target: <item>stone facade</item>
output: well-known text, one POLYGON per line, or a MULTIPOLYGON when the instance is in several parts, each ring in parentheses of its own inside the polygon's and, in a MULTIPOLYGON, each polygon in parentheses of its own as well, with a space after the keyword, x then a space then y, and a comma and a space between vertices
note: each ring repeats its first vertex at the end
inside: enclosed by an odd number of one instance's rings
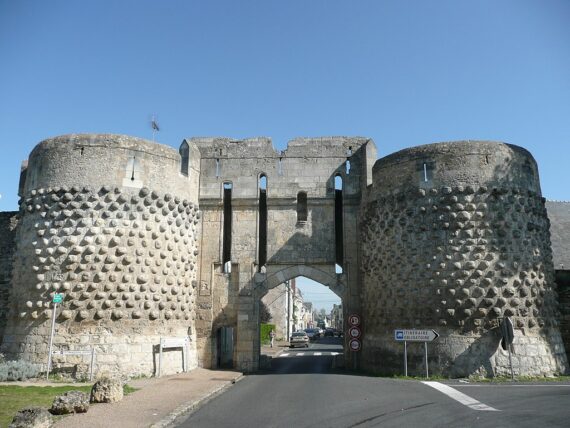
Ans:
POLYGON ((553 255, 553 261, 555 272, 555 280, 558 290, 560 309, 561 314, 560 327, 562 337, 568 354, 570 350, 570 202, 556 201, 547 201, 546 206, 551 226, 551 236, 553 255))
MULTIPOLYGON (((401 151, 378 161, 374 167, 374 185, 368 196, 363 214, 362 241, 362 258, 364 306, 363 316, 367 321, 363 349, 364 367, 397 373, 402 367, 402 344, 394 341, 392 332, 397 328, 434 328, 443 336, 431 346, 430 358, 436 371, 453 376, 475 373, 490 375, 507 373, 506 353, 499 348, 499 321, 506 316, 512 317, 515 328, 515 370, 520 373, 538 375, 565 372, 568 363, 558 328, 557 300, 545 202, 541 196, 536 163, 528 152, 516 146, 489 142, 467 143, 458 142, 429 145, 401 151)), ((423 348, 411 346, 408 351, 411 360, 421 365, 423 348)))
POLYGON ((16 228, 18 221, 17 212, 1 212, 0 215, 0 343, 2 343, 3 336, 8 314, 8 308, 10 300, 10 282, 12 275, 13 259, 16 243, 15 237, 16 233, 16 228))
MULTIPOLYGON (((43 364, 46 360, 53 305, 51 301, 55 293, 64 293, 62 309, 58 314, 54 344, 56 350, 75 350, 96 348, 99 372, 122 372, 126 374, 152 373, 156 364, 156 346, 164 336, 191 337, 191 366, 196 366, 194 320, 194 301, 198 278, 197 262, 200 213, 187 176, 180 173, 180 156, 176 150, 130 137, 77 135, 61 137, 40 143, 31 153, 22 196, 12 276, 11 308, 1 350, 7 354, 43 364)), ((180 356, 168 351, 163 366, 166 373, 181 367, 180 356)), ((82 357, 67 357, 79 364, 83 370, 87 370, 82 357)))
MULTIPOLYGON (((416 147, 376 160, 376 149, 371 139, 350 137, 302 138, 290 141, 285 151, 276 151, 267 137, 238 141, 225 138, 193 138, 183 141, 179 151, 136 138, 113 135, 70 135, 44 141, 32 151, 20 184, 20 212, 1 214, 0 290, 0 329, 2 308, 9 308, 1 351, 33 362, 46 362, 53 293, 65 294, 56 323, 55 349, 97 349, 97 373, 155 374, 160 337, 188 337, 190 341, 189 366, 216 367, 223 360, 243 372, 259 368, 259 301, 287 281, 303 275, 328 287, 342 299, 341 320, 353 313, 362 314, 362 352, 345 351, 346 364, 380 372, 401 373, 402 349, 393 339, 394 328, 435 328, 442 336, 430 346, 430 372, 456 376, 505 373, 509 362, 499 346, 498 322, 507 315, 515 322, 514 370, 522 374, 552 374, 566 371, 568 364, 560 334, 548 220, 533 157, 522 148, 494 142, 455 142, 416 147), (10 278, 10 297, 5 293, 10 278)), ((163 374, 181 370, 180 351, 165 352, 163 374)), ((409 346, 410 367, 421 367, 422 350, 409 346)), ((70 362, 87 371, 81 357, 68 357, 66 362, 55 360, 56 368, 70 362)))

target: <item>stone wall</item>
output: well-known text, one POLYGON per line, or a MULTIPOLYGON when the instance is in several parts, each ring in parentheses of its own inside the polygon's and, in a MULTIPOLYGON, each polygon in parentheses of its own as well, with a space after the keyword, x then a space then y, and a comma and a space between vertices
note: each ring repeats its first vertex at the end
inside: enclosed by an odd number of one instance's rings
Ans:
POLYGON ((285 151, 275 151, 269 138, 259 138, 236 141, 226 138, 194 138, 186 140, 200 150, 200 206, 204 213, 201 261, 201 291, 197 303, 197 329, 201 333, 198 345, 201 363, 208 368, 215 364, 217 348, 215 341, 216 330, 223 325, 235 328, 235 344, 234 360, 238 369, 249 371, 258 368, 259 346, 259 328, 258 311, 259 299, 267 292, 266 279, 294 268, 299 275, 304 266, 328 279, 326 284, 337 284, 335 269, 335 175, 343 178, 344 236, 345 272, 340 280, 350 291, 343 298, 352 299, 344 305, 352 310, 358 310, 359 298, 358 286, 357 215, 362 192, 371 180, 371 168, 375 158, 375 145, 366 138, 331 137, 327 138, 301 138, 290 141, 285 151), (221 271, 223 236, 223 183, 232 183, 232 192, 231 287, 216 280, 221 271), (267 259, 263 271, 259 273, 259 179, 263 174, 267 180, 267 259), (306 191, 308 215, 306 221, 297 221, 297 194, 306 191), (228 295, 227 299, 218 297, 228 295))
MULTIPOLYGON (((442 336, 430 346, 430 371, 447 375, 464 376, 476 373, 489 375, 506 373, 508 365, 505 352, 499 348, 500 335, 498 327, 503 316, 511 317, 515 327, 514 370, 528 375, 561 373, 567 370, 568 365, 557 323, 557 302, 545 204, 540 192, 536 163, 528 152, 516 146, 487 142, 459 142, 428 145, 405 150, 379 160, 374 167, 373 184, 362 213, 362 259, 365 332, 363 346, 363 364, 368 369, 392 373, 402 373, 403 344, 394 341, 394 328, 435 329, 442 336)), ((408 353, 412 367, 422 368, 423 346, 409 346, 408 353)))
MULTIPOLYGON (((161 337, 191 337, 190 367, 197 365, 195 353, 194 300, 199 275, 197 262, 200 212, 192 198, 197 190, 184 187, 190 178, 180 174, 179 154, 173 149, 130 137, 89 135, 62 137, 40 143, 32 153, 28 166, 17 237, 18 249, 14 257, 12 303, 2 349, 7 355, 45 363, 53 305, 51 301, 55 293, 63 293, 64 299, 58 312, 54 345, 57 350, 96 348, 97 372, 121 372, 125 374, 153 374, 157 365, 157 347, 161 337)), ((181 370, 180 352, 166 352, 163 373, 181 370)), ((69 357, 61 365, 78 364, 79 370, 86 370, 85 362, 79 357, 69 357)))
POLYGON ((8 312, 8 307, 10 300, 10 285, 12 273, 13 260, 16 244, 15 238, 18 221, 17 212, 1 212, 0 215, 0 344, 2 343, 3 335, 6 323, 8 312))

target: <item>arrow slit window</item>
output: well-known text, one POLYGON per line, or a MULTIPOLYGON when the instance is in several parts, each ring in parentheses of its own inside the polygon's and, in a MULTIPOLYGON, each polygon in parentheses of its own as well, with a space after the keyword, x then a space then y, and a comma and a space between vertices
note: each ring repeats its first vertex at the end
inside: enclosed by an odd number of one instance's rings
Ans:
POLYGON ((307 193, 303 191, 297 193, 297 222, 300 223, 305 223, 307 220, 308 215, 307 200, 307 193))

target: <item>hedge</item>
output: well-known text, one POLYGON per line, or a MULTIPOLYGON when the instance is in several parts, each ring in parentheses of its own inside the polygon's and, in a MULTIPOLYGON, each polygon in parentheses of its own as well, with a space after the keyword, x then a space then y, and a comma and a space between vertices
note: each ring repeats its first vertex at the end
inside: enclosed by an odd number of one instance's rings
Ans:
POLYGON ((260 338, 261 344, 265 344, 266 345, 270 343, 270 338, 269 334, 272 329, 275 333, 275 326, 276 325, 272 324, 261 323, 260 326, 260 338))

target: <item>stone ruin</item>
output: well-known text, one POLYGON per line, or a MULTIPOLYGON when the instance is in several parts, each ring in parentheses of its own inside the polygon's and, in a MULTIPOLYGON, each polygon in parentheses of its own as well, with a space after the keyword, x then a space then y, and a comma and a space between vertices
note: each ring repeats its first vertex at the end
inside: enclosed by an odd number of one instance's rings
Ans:
MULTIPOLYGON (((157 373, 160 339, 167 337, 188 338, 188 368, 226 366, 250 372, 259 368, 259 301, 269 290, 297 276, 305 276, 329 287, 342 299, 344 315, 362 315, 362 351, 344 350, 347 364, 383 373, 402 373, 402 344, 394 341, 394 329, 436 329, 441 338, 429 345, 430 372, 453 376, 507 374, 508 354, 500 348, 499 322, 508 315, 515 326, 514 359, 518 375, 551 375, 568 371, 568 362, 561 336, 548 219, 535 160, 525 149, 504 143, 471 141, 434 144, 406 149, 377 160, 375 144, 369 139, 342 137, 295 139, 282 151, 276 151, 267 137, 237 141, 224 138, 193 138, 184 140, 179 150, 137 138, 115 135, 67 135, 43 141, 34 148, 20 177, 20 211, 0 214, 0 350, 8 356, 46 364, 55 292, 65 296, 57 315, 54 349, 75 350, 96 348, 96 372, 143 376, 157 373)), ((181 370, 180 352, 165 350, 162 373, 172 373, 181 370)), ((410 367, 422 367, 423 348, 409 346, 410 367)), ((88 371, 82 356, 54 362, 56 368, 72 363, 82 371, 88 371)))

